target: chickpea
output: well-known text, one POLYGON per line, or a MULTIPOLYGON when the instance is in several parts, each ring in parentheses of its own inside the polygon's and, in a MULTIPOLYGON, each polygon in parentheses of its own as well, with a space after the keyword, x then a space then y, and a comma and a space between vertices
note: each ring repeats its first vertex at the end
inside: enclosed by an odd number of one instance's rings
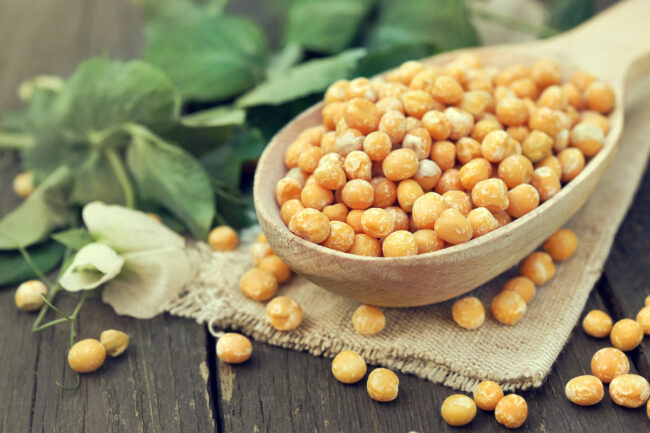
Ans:
POLYGON ((343 188, 342 193, 342 199, 344 204, 351 209, 360 209, 358 210, 366 209, 371 206, 374 200, 374 190, 372 186, 368 181, 360 179, 354 179, 347 182, 343 188))
POLYGON ((364 77, 360 77, 354 79, 350 81, 348 85, 345 89, 345 99, 350 100, 356 98, 362 98, 367 100, 371 102, 375 102, 378 97, 376 93, 370 80, 364 77))
POLYGON ((332 191, 323 187, 316 182, 306 184, 301 193, 301 201, 305 207, 321 210, 326 206, 332 204, 334 197, 332 191))
POLYGON ((420 119, 427 112, 433 109, 435 106, 434 100, 430 94, 422 90, 411 90, 401 94, 401 100, 404 106, 405 113, 410 116, 420 119))
POLYGON ((460 182, 460 175, 459 170, 455 169, 446 169, 442 174, 435 188, 436 193, 443 194, 449 191, 464 191, 460 182))
POLYGON ((507 97, 498 101, 496 107, 496 112, 498 120, 503 124, 509 126, 516 126, 523 125, 528 120, 529 114, 526 103, 522 99, 514 97, 507 97))
POLYGON ((448 119, 444 113, 440 111, 432 110, 424 114, 421 119, 422 127, 427 130, 433 140, 439 141, 447 139, 451 133, 451 125, 448 119))
POLYGON ((495 382, 486 380, 481 382, 474 388, 473 395, 474 400, 478 407, 483 410, 488 411, 494 410, 499 401, 504 397, 504 394, 501 386, 495 382))
POLYGON ((456 146, 456 156, 458 160, 461 164, 467 164, 472 160, 481 157, 481 144, 476 140, 470 137, 464 137, 457 141, 456 146))
POLYGON ((645 307, 643 308, 637 313, 636 320, 642 327, 644 332, 646 335, 650 334, 650 307, 645 307))
POLYGON ((407 131, 406 117, 398 111, 389 111, 381 117, 378 128, 378 131, 388 135, 392 144, 397 144, 401 142, 407 131))
POLYGON ((446 76, 448 76, 452 78, 462 85, 466 84, 467 78, 468 68, 466 64, 461 63, 456 60, 449 63, 443 68, 442 73, 446 76))
POLYGON ((401 230, 407 230, 409 226, 409 218, 405 211, 399 207, 395 206, 392 206, 385 209, 386 211, 390 213, 393 218, 394 222, 394 231, 401 230))
POLYGON ((100 338, 100 342, 103 347, 108 355, 112 357, 117 357, 124 353, 127 348, 129 343, 129 339, 128 335, 121 331, 110 329, 102 332, 100 338))
POLYGON ((363 143, 363 150, 369 157, 373 161, 381 161, 389 154, 392 149, 392 144, 390 136, 384 132, 380 131, 374 131, 366 136, 363 143))
POLYGON ((95 339, 84 339, 74 344, 71 348, 68 354, 68 363, 73 370, 79 373, 90 373, 99 369, 104 363, 106 356, 106 350, 102 344, 95 339))
POLYGON ((502 211, 498 212, 492 212, 493 215, 499 224, 499 228, 511 222, 512 220, 509 214, 505 211, 502 211))
POLYGON ((455 209, 445 209, 435 221, 435 231, 438 237, 451 244, 458 244, 466 242, 472 238, 473 233, 473 229, 468 219, 455 209))
POLYGON ((380 118, 388 112, 393 111, 397 111, 403 114, 404 112, 404 106, 400 98, 396 96, 389 96, 381 98, 377 101, 376 105, 380 118))
POLYGON ((362 335, 374 335, 380 332, 384 328, 386 319, 384 313, 378 308, 368 305, 360 305, 353 314, 352 321, 354 327, 357 332, 362 335))
POLYGON ((404 137, 402 145, 403 148, 413 150, 420 161, 429 157, 432 143, 431 138, 426 129, 419 127, 421 128, 416 128, 408 132, 404 137))
POLYGON ((612 328, 613 322, 610 316, 606 313, 600 310, 591 310, 584 318, 582 322, 583 328, 588 335, 597 338, 603 338, 608 336, 612 328))
POLYGON ((357 255, 373 257, 377 257, 381 256, 382 248, 380 242, 376 239, 369 236, 365 234, 361 233, 362 234, 355 234, 354 239, 353 245, 348 251, 349 253, 357 255))
POLYGON ((493 131, 497 131, 503 129, 502 125, 495 119, 484 119, 477 122, 472 129, 470 137, 481 143, 489 133, 493 131))
POLYGON ((491 306, 492 313, 496 320, 504 324, 511 325, 515 324, 522 318, 526 311, 526 303, 519 293, 515 291, 507 290, 501 292, 493 298, 491 306))
POLYGON ((20 284, 15 293, 15 301, 16 305, 20 310, 25 311, 32 312, 40 309, 45 303, 41 295, 48 296, 48 290, 45 284, 38 280, 30 280, 20 284))
POLYGON ((363 233, 363 229, 361 223, 361 218, 363 214, 364 210, 350 210, 346 219, 346 223, 351 226, 356 234, 363 233))
POLYGON ((604 135, 608 134, 610 128, 609 121, 606 117, 599 113, 594 111, 585 111, 581 113, 580 121, 583 122, 596 124, 602 131, 604 135))
POLYGON ((276 186, 275 192, 276 196, 277 203, 281 206, 286 202, 293 199, 299 199, 301 194, 302 188, 301 184, 297 180, 290 178, 284 178, 279 180, 276 186))
POLYGON ((401 83, 395 82, 391 82, 388 79, 387 81, 378 86, 377 91, 379 98, 393 97, 397 97, 406 91, 407 91, 408 87, 401 83))
POLYGON ((371 398, 380 402, 389 402, 394 400, 397 398, 399 389, 399 380, 396 374, 389 370, 384 368, 376 368, 369 374, 367 382, 367 391, 371 398))
POLYGON ((251 341, 246 336, 236 333, 224 333, 218 340, 216 346, 216 350, 218 358, 227 363, 232 364, 240 364, 250 359, 253 350, 251 341))
POLYGON ((437 78, 431 91, 434 99, 441 103, 448 105, 457 103, 461 101, 463 96, 463 89, 459 82, 450 76, 442 75, 437 78))
MULTIPOLYGON (((433 192, 429 192, 418 197, 412 204, 412 214, 415 224, 421 229, 433 229, 437 220, 443 211, 447 208, 447 204, 442 196, 433 192)), ((405 210, 408 211, 404 206, 401 207, 405 210)), ((400 186, 404 183, 408 181, 403 181, 400 186)))
POLYGON ((523 78, 530 76, 530 72, 526 66, 520 64, 516 64, 508 67, 504 69, 494 77, 494 84, 497 86, 504 86, 508 85, 514 81, 518 79, 523 78))
POLYGON ((607 347, 599 350, 593 355, 590 366, 593 375, 600 379, 604 383, 609 383, 615 378, 621 375, 627 374, 629 372, 630 366, 628 358, 621 350, 611 347, 607 347))
POLYGON ((343 111, 343 117, 347 125, 351 128, 361 131, 361 133, 366 134, 377 130, 380 118, 378 109, 373 103, 366 99, 358 97, 348 101, 345 105, 343 111))
POLYGON ((474 238, 479 237, 499 228, 499 223, 490 211, 483 207, 477 207, 469 212, 467 215, 467 219, 472 227, 474 238))
POLYGON ((324 241, 329 234, 330 225, 327 217, 321 212, 315 209, 307 208, 293 215, 289 223, 289 228, 293 233, 302 238, 315 243, 320 243, 324 241))
POLYGON ((413 208, 415 201, 420 197, 424 195, 424 192, 420 185, 415 180, 411 179, 407 179, 402 181, 398 184, 397 191, 397 199, 402 209, 407 212, 411 212, 413 208))
POLYGON ((431 150, 431 159, 438 165, 441 170, 447 170, 453 168, 455 164, 456 148, 452 142, 446 141, 438 141, 433 144, 431 150))
POLYGON ((464 93, 461 100, 457 105, 457 107, 475 116, 479 115, 486 111, 494 102, 492 95, 488 92, 483 90, 475 90, 473 91, 469 91, 464 93))
POLYGON ((477 158, 470 161, 466 164, 462 166, 459 172, 459 178, 462 186, 466 191, 471 191, 478 182, 489 179, 492 174, 492 166, 488 160, 483 158, 477 158))
POLYGON ((538 162, 552 154, 553 146, 553 139, 545 133, 538 130, 533 130, 526 138, 522 144, 522 153, 534 163, 538 162))
POLYGON ((609 394, 613 402, 618 405, 630 408, 637 408, 645 404, 650 396, 650 385, 648 381, 641 376, 633 374, 623 374, 613 379, 609 386, 609 394))
POLYGON ((585 91, 592 82, 596 81, 596 77, 586 71, 580 70, 573 73, 569 79, 570 83, 574 84, 580 91, 585 91))
POLYGON ((515 218, 521 217, 533 210, 539 205, 540 198, 537 190, 529 184, 521 184, 509 190, 508 195, 509 205, 507 209, 508 214, 515 218))
POLYGON ((601 150, 604 144, 604 135, 600 127, 592 123, 582 122, 576 125, 571 131, 570 141, 572 146, 580 150, 587 157, 593 156, 601 150))
POLYGON ((535 165, 535 168, 546 167, 551 168, 558 178, 559 179, 562 174, 562 168, 558 158, 552 155, 546 157, 535 165))
POLYGON ((288 224, 294 214, 304 209, 304 207, 299 199, 292 199, 285 202, 281 207, 281 217, 284 223, 288 224))
POLYGON ((555 268, 551 256, 545 252, 534 252, 524 259, 520 265, 519 269, 520 275, 527 277, 533 281, 537 285, 541 285, 552 279, 555 274, 555 268))
POLYGON ((358 129, 344 129, 337 133, 334 143, 334 152, 344 156, 353 151, 357 150, 362 150, 365 137, 358 129))
POLYGON ((436 235, 434 230, 426 229, 422 229, 414 232, 413 234, 415 238, 418 248, 418 254, 423 254, 440 250, 440 249, 444 248, 444 241, 436 235))
POLYGON ((406 230, 399 230, 391 233, 384 239, 382 246, 382 252, 385 257, 398 257, 414 255, 418 255, 418 245, 413 234, 406 230))
POLYGON ((286 178, 294 179, 295 180, 299 183, 301 187, 304 187, 306 183, 308 173, 307 173, 303 171, 298 167, 294 167, 288 171, 285 177, 286 178))
POLYGON ((582 406, 591 406, 599 403, 604 398, 604 388, 602 382, 597 377, 590 375, 582 375, 572 379, 566 384, 565 393, 568 399, 574 404, 582 406))
POLYGON ((485 317, 485 311, 482 302, 477 298, 472 296, 468 296, 455 301, 452 307, 452 316, 454 321, 463 328, 471 330, 479 328, 484 323, 485 317))
POLYGON ((259 267, 261 269, 267 271, 272 274, 278 283, 284 283, 290 278, 291 274, 291 269, 276 255, 272 255, 267 257, 266 257, 260 262, 259 267))
POLYGON ((298 159, 298 168, 303 171, 307 173, 313 173, 318 166, 320 160, 325 153, 322 148, 318 147, 312 147, 308 149, 301 154, 298 159))
POLYGON ((528 413, 528 409, 527 404, 523 397, 515 394, 509 394, 502 398, 497 404, 495 408, 495 417, 498 423, 512 429, 520 427, 526 420, 528 413))
POLYGON ((284 159, 286 167, 290 169, 291 168, 297 167, 299 158, 301 154, 312 147, 314 147, 308 141, 304 140, 296 140, 288 147, 285 153, 284 159))
POLYGON ((13 189, 16 195, 21 198, 25 199, 29 197, 35 190, 34 175, 32 171, 27 171, 20 173, 14 178, 13 183, 13 189))
POLYGON ((472 206, 469 195, 463 191, 446 191, 442 196, 447 206, 447 207, 456 209, 466 217, 472 208, 472 206))
POLYGON ((328 248, 343 252, 349 251, 353 247, 355 234, 354 229, 347 223, 339 221, 330 221, 330 231, 328 237, 323 241, 322 245, 328 248))
POLYGON ((246 272, 240 279, 240 287, 242 292, 249 298, 260 301, 264 301, 269 299, 274 296, 277 290, 277 281, 273 275, 268 271, 257 268, 253 268, 246 272))
POLYGON ((518 276, 520 277, 515 277, 507 281, 504 285, 502 289, 504 291, 513 291, 518 293, 527 304, 531 302, 535 295, 536 291, 535 285, 532 280, 526 277, 518 276))
POLYGON ((391 81, 395 80, 400 82, 405 85, 409 85, 415 76, 419 73, 425 70, 426 67, 421 63, 417 61, 407 61, 402 63, 396 71, 390 73, 386 80, 391 81))
POLYGON ((576 251, 578 242, 577 237, 574 232, 568 229, 559 229, 544 242, 543 247, 544 251, 550 254, 554 261, 564 261, 571 257, 576 251))
POLYGON ((295 329, 299 326, 303 319, 303 312, 300 304, 291 298, 284 296, 279 296, 274 298, 267 304, 266 309, 267 318, 272 327, 280 331, 286 331, 295 329))
POLYGON ((269 256, 274 255, 273 251, 268 243, 263 243, 255 242, 251 247, 249 251, 252 260, 255 266, 259 266, 259 265, 263 259, 269 256))
POLYGON ((553 150, 558 153, 564 150, 568 147, 569 143, 570 134, 568 129, 562 129, 555 137, 553 146, 553 150))
POLYGON ((441 409, 441 414, 443 418, 449 425, 456 426, 463 426, 469 424, 474 419, 477 410, 475 402, 467 396, 460 394, 455 394, 446 398, 443 403, 441 409))
POLYGON ((338 80, 329 86, 325 93, 324 97, 325 103, 338 102, 342 102, 346 101, 346 91, 349 85, 349 80, 338 80))
POLYGON ((409 149, 405 149, 401 148, 390 152, 383 161, 382 166, 383 171, 386 178, 392 181, 398 181, 411 178, 417 172, 419 165, 419 161, 416 153, 409 149))
POLYGON ((556 110, 564 110, 568 104, 568 99, 562 87, 555 85, 551 85, 544 90, 537 101, 537 105, 547 107, 556 110))
POLYGON ((336 140, 337 136, 335 131, 329 131, 324 134, 320 144, 320 147, 323 151, 326 154, 335 152, 335 148, 336 140))
POLYGON ((539 87, 543 89, 560 82, 562 78, 562 73, 559 65, 555 62, 551 60, 538 60, 531 68, 530 72, 533 79, 539 87))
POLYGON ((330 221, 338 221, 345 222, 347 218, 348 212, 348 208, 342 203, 337 203, 331 205, 325 206, 321 212, 326 215, 330 221))
POLYGON ((410 116, 406 118, 406 132, 408 132, 414 129, 422 127, 421 120, 417 118, 410 116))
POLYGON ((422 90, 426 92, 431 93, 435 82, 439 74, 438 70, 434 68, 430 67, 426 67, 426 68, 417 73, 413 78, 410 83, 410 88, 417 90, 422 90))
POLYGON ((521 155, 511 155, 502 160, 499 164, 497 172, 499 178, 503 180, 508 188, 513 188, 522 184, 529 183, 533 176, 533 166, 529 159, 521 155))
POLYGON ((588 86, 585 90, 584 96, 587 108, 604 114, 608 113, 615 107, 615 95, 613 89, 608 84, 598 81, 594 81, 588 85, 588 86))
POLYGON ((506 184, 500 178, 491 178, 477 183, 472 190, 471 193, 473 203, 478 207, 484 207, 493 212, 505 210, 509 207, 508 190, 506 184))
POLYGON ((336 355, 332 362, 332 372, 335 378, 341 382, 348 384, 355 383, 361 380, 367 371, 366 361, 357 353, 350 350, 345 350, 336 355))
POLYGON ((535 170, 530 184, 538 191, 541 203, 553 197, 561 188, 560 182, 554 171, 548 167, 540 167, 535 170))
POLYGON ((454 107, 447 107, 444 112, 451 126, 451 131, 449 137, 453 140, 458 140, 469 135, 474 125, 474 116, 467 111, 454 107))
POLYGON ((538 107, 530 116, 528 125, 531 130, 537 130, 546 134, 550 137, 555 137, 563 129, 562 118, 558 111, 552 110, 547 107, 538 107))
POLYGON ((629 319, 622 319, 614 324, 610 333, 610 339, 614 347, 615 347, 625 352, 630 351, 637 347, 642 342, 644 333, 643 327, 636 321, 629 319))
POLYGON ((346 175, 348 179, 361 179, 369 181, 371 178, 371 165, 372 165, 370 157, 364 151, 352 151, 345 157, 344 168, 346 175))
POLYGON ((332 190, 336 190, 343 187, 346 183, 347 179, 342 164, 338 164, 338 163, 326 158, 329 154, 323 157, 319 165, 314 172, 314 179, 320 186, 332 190))
POLYGON ((530 131, 528 127, 524 125, 518 126, 509 126, 506 131, 510 137, 518 142, 523 142, 530 133, 530 131))
POLYGON ((361 220, 362 227, 365 233, 376 238, 384 238, 394 230, 394 221, 392 215, 384 209, 378 208, 371 208, 363 212, 361 220))
POLYGON ((532 78, 528 77, 524 77, 515 80, 511 82, 508 86, 517 97, 522 98, 530 98, 534 100, 538 98, 539 92, 538 87, 536 83, 532 78))
POLYGON ((431 191, 438 183, 440 179, 441 175, 441 170, 439 166, 432 160, 424 159, 419 162, 418 170, 417 171, 413 178, 420 186, 423 190, 425 192, 431 191))

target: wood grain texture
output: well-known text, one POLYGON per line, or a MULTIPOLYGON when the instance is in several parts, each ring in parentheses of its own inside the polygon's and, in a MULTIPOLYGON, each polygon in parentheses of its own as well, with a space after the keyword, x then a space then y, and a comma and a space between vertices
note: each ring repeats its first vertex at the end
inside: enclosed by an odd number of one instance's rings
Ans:
POLYGON ((447 300, 467 292, 490 280, 516 264, 568 221, 586 201, 614 157, 623 126, 624 114, 624 96, 629 69, 641 70, 650 69, 650 33, 642 31, 647 4, 642 0, 632 0, 616 6, 570 32, 551 39, 524 44, 474 48, 447 53, 423 60, 425 64, 444 65, 462 53, 474 53, 488 66, 505 67, 516 63, 531 64, 539 58, 554 58, 562 65, 565 73, 580 68, 587 68, 596 75, 605 77, 617 94, 617 105, 609 117, 611 127, 602 150, 588 162, 583 171, 552 198, 524 216, 499 229, 465 243, 422 255, 391 258, 358 256, 333 250, 302 239, 290 232, 282 220, 274 195, 275 185, 286 173, 283 157, 288 147, 304 129, 321 124, 322 102, 304 112, 279 132, 267 146, 259 161, 254 184, 255 207, 263 230, 274 251, 296 272, 318 285, 335 293, 361 302, 379 306, 404 307, 426 305, 447 300), (617 44, 630 43, 630 34, 611 31, 616 22, 626 22, 631 28, 631 33, 640 39, 634 49, 624 53, 617 52, 615 63, 594 61, 595 52, 583 49, 585 40, 614 40, 604 45, 613 52, 617 44))

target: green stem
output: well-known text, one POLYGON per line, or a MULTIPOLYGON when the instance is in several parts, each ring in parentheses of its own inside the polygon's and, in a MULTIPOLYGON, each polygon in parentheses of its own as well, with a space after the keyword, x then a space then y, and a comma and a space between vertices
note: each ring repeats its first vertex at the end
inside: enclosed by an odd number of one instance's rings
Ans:
POLYGON ((54 291, 52 284, 50 282, 42 272, 36 265, 33 261, 30 255, 27 251, 24 246, 19 246, 18 249, 20 253, 32 271, 36 274, 38 278, 42 280, 49 290, 50 293, 54 291))
POLYGON ((133 188, 127 174, 124 166, 120 158, 117 154, 114 149, 108 147, 105 151, 110 164, 120 184, 124 194, 126 206, 131 209, 135 208, 135 200, 133 188))
POLYGON ((550 37, 559 34, 558 30, 542 24, 536 24, 511 16, 502 14, 491 9, 473 4, 471 8, 472 13, 484 20, 490 22, 515 30, 541 38, 550 37))
POLYGON ((34 141, 33 137, 27 134, 7 133, 0 133, 0 148, 23 149, 33 146, 34 141))
MULTIPOLYGON (((33 333, 36 333, 55 325, 67 322, 69 322, 70 321, 66 318, 61 317, 63 318, 56 319, 46 323, 38 327, 34 326, 32 330, 33 333)), ((45 311, 47 310, 43 310, 41 311, 45 311)), ((36 321, 35 324, 36 325, 36 321)))
MULTIPOLYGON (((84 291, 81 296, 77 305, 75 309, 70 317, 70 338, 69 342, 71 348, 74 344, 76 335, 76 321, 78 317, 80 311, 86 299, 90 296, 90 292, 84 291)), ((56 383, 58 387, 65 391, 73 391, 79 388, 80 382, 80 376, 78 372, 75 372, 76 376, 76 383, 72 386, 67 386, 63 385, 61 381, 57 380, 56 383)))
POLYGON ((59 309, 52 304, 45 294, 41 294, 41 297, 47 306, 63 317, 65 319, 72 322, 73 318, 72 317, 67 315, 64 313, 59 309))

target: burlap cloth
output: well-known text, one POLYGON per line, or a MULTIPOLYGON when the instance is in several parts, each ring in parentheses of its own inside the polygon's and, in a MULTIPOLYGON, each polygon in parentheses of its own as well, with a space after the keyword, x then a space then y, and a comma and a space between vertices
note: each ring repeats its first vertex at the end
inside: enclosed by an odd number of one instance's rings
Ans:
MULTIPOLYGON (((540 386, 568 338, 602 269, 617 230, 631 202, 644 170, 650 147, 650 78, 629 92, 626 126, 616 158, 590 199, 567 226, 577 233, 579 246, 574 258, 558 265, 555 279, 539 288, 523 319, 514 326, 501 325, 489 315, 479 330, 468 331, 456 326, 451 317, 451 301, 431 306, 405 309, 385 309, 387 327, 376 336, 363 336, 356 333, 351 323, 351 317, 359 303, 330 293, 297 276, 281 286, 278 293, 297 299, 304 311, 304 321, 296 331, 278 332, 267 323, 264 304, 246 298, 239 289, 239 278, 251 265, 248 250, 259 229, 242 232, 242 245, 236 252, 215 254, 204 244, 194 244, 192 248, 199 264, 196 278, 183 295, 168 306, 170 314, 191 318, 208 325, 213 334, 225 329, 237 330, 259 341, 320 356, 332 357, 345 348, 357 351, 369 362, 469 392, 477 382, 484 379, 494 380, 510 390, 540 386)), ((491 300, 506 280, 517 273, 513 269, 470 293, 482 300, 488 311, 491 300)))

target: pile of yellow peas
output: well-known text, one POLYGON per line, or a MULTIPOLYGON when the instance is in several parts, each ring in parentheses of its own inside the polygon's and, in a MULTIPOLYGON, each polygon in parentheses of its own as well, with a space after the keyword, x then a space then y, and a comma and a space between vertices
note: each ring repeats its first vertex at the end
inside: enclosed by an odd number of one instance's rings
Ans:
POLYGON ((609 396, 615 404, 629 408, 638 408, 647 403, 646 408, 647 415, 650 419, 650 383, 642 376, 630 373, 630 363, 625 353, 634 349, 641 343, 645 334, 650 334, 650 295, 645 299, 645 305, 638 313, 635 320, 625 318, 614 323, 608 314, 600 310, 589 311, 583 320, 582 325, 587 334, 595 338, 604 338, 609 336, 613 347, 603 347, 593 355, 590 366, 592 374, 575 377, 566 384, 565 391, 566 396, 572 403, 583 406, 589 406, 597 404, 604 398, 604 384, 609 384, 609 396))
POLYGON ((553 196, 582 171, 587 161, 601 150, 610 124, 605 115, 614 108, 615 98, 612 88, 587 72, 577 71, 565 83, 559 65, 551 60, 541 60, 530 67, 516 65, 500 70, 483 66, 480 59, 472 55, 463 55, 444 67, 430 66, 411 60, 378 79, 357 78, 333 83, 325 93, 321 125, 305 129, 288 147, 284 156, 287 173, 276 185, 275 195, 283 220, 294 234, 329 248, 358 255, 393 257, 428 253, 484 235, 528 213, 553 196))
MULTIPOLYGON (((521 319, 527 310, 527 304, 533 300, 536 292, 536 287, 549 281, 555 274, 555 268, 554 261, 564 261, 571 257, 576 251, 578 241, 576 236, 570 229, 559 229, 543 243, 543 251, 538 251, 531 254, 522 261, 519 268, 520 276, 508 280, 504 285, 500 293, 493 298, 491 305, 492 316, 499 322, 508 325, 513 325, 521 319)), ((452 306, 452 318, 459 326, 470 330, 479 328, 485 322, 485 310, 481 301, 472 295, 456 300, 452 306)), ((649 324, 650 326, 650 314, 648 314, 649 324)))

